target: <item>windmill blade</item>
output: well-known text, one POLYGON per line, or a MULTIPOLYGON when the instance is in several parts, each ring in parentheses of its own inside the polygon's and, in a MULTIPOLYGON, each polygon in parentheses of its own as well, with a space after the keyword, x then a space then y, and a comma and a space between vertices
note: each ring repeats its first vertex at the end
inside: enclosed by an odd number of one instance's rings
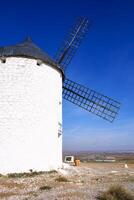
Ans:
POLYGON ((71 61, 80 44, 86 33, 87 32, 89 23, 88 24, 88 19, 83 17, 84 18, 78 18, 77 22, 76 23, 73 27, 71 32, 70 32, 69 36, 65 41, 62 46, 59 50, 56 56, 55 60, 58 65, 59 65, 65 72, 66 68, 71 61))
POLYGON ((113 99, 103 95, 93 90, 87 88, 83 86, 68 79, 65 79, 63 86, 63 98, 77 105, 90 112, 95 114, 100 117, 111 122, 113 122, 113 121, 118 113, 121 104, 113 99))

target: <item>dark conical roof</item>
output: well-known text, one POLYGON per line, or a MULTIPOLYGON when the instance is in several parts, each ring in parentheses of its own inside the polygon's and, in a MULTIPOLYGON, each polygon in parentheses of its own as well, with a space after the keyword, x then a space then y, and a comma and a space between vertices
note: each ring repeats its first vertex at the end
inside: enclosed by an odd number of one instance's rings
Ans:
POLYGON ((44 62, 53 66, 56 66, 55 62, 44 52, 37 46, 32 42, 31 38, 27 37, 29 38, 27 38, 22 42, 18 44, 12 46, 0 47, 0 57, 9 57, 13 56, 16 57, 20 56, 21 57, 25 57, 37 59, 42 60, 44 62))

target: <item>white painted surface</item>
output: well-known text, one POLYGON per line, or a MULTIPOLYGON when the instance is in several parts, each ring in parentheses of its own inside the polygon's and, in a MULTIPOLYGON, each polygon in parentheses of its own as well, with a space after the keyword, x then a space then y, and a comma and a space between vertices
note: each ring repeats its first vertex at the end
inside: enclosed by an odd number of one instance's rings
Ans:
POLYGON ((6 63, 0 63, 0 173, 8 173, 29 171, 29 169, 38 171, 43 170, 51 170, 56 169, 62 166, 62 135, 58 136, 58 132, 62 124, 62 77, 59 71, 45 64, 38 66, 36 60, 25 58, 10 57, 6 59, 6 63))

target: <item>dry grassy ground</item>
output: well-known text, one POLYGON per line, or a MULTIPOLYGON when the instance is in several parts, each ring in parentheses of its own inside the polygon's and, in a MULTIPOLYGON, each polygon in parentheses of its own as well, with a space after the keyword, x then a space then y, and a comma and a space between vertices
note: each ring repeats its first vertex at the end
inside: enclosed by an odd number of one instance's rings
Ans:
POLYGON ((118 163, 83 163, 78 167, 73 167, 59 172, 45 173, 38 175, 31 174, 31 177, 12 178, 6 177, 0 177, 0 200, 48 200, 95 200, 97 195, 100 191, 104 191, 112 185, 118 184, 122 185, 134 194, 134 164, 128 164, 128 169, 124 169, 124 164, 118 163), (61 178, 63 176, 66 178, 61 178))

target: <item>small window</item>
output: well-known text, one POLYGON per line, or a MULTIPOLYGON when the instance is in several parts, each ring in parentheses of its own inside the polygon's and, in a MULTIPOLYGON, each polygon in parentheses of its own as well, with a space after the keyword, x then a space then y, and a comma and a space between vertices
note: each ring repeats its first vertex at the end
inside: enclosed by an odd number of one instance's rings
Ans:
POLYGON ((42 63, 42 61, 41 60, 37 60, 37 64, 39 67, 42 63))
POLYGON ((6 58, 1 58, 1 63, 6 63, 6 58))

